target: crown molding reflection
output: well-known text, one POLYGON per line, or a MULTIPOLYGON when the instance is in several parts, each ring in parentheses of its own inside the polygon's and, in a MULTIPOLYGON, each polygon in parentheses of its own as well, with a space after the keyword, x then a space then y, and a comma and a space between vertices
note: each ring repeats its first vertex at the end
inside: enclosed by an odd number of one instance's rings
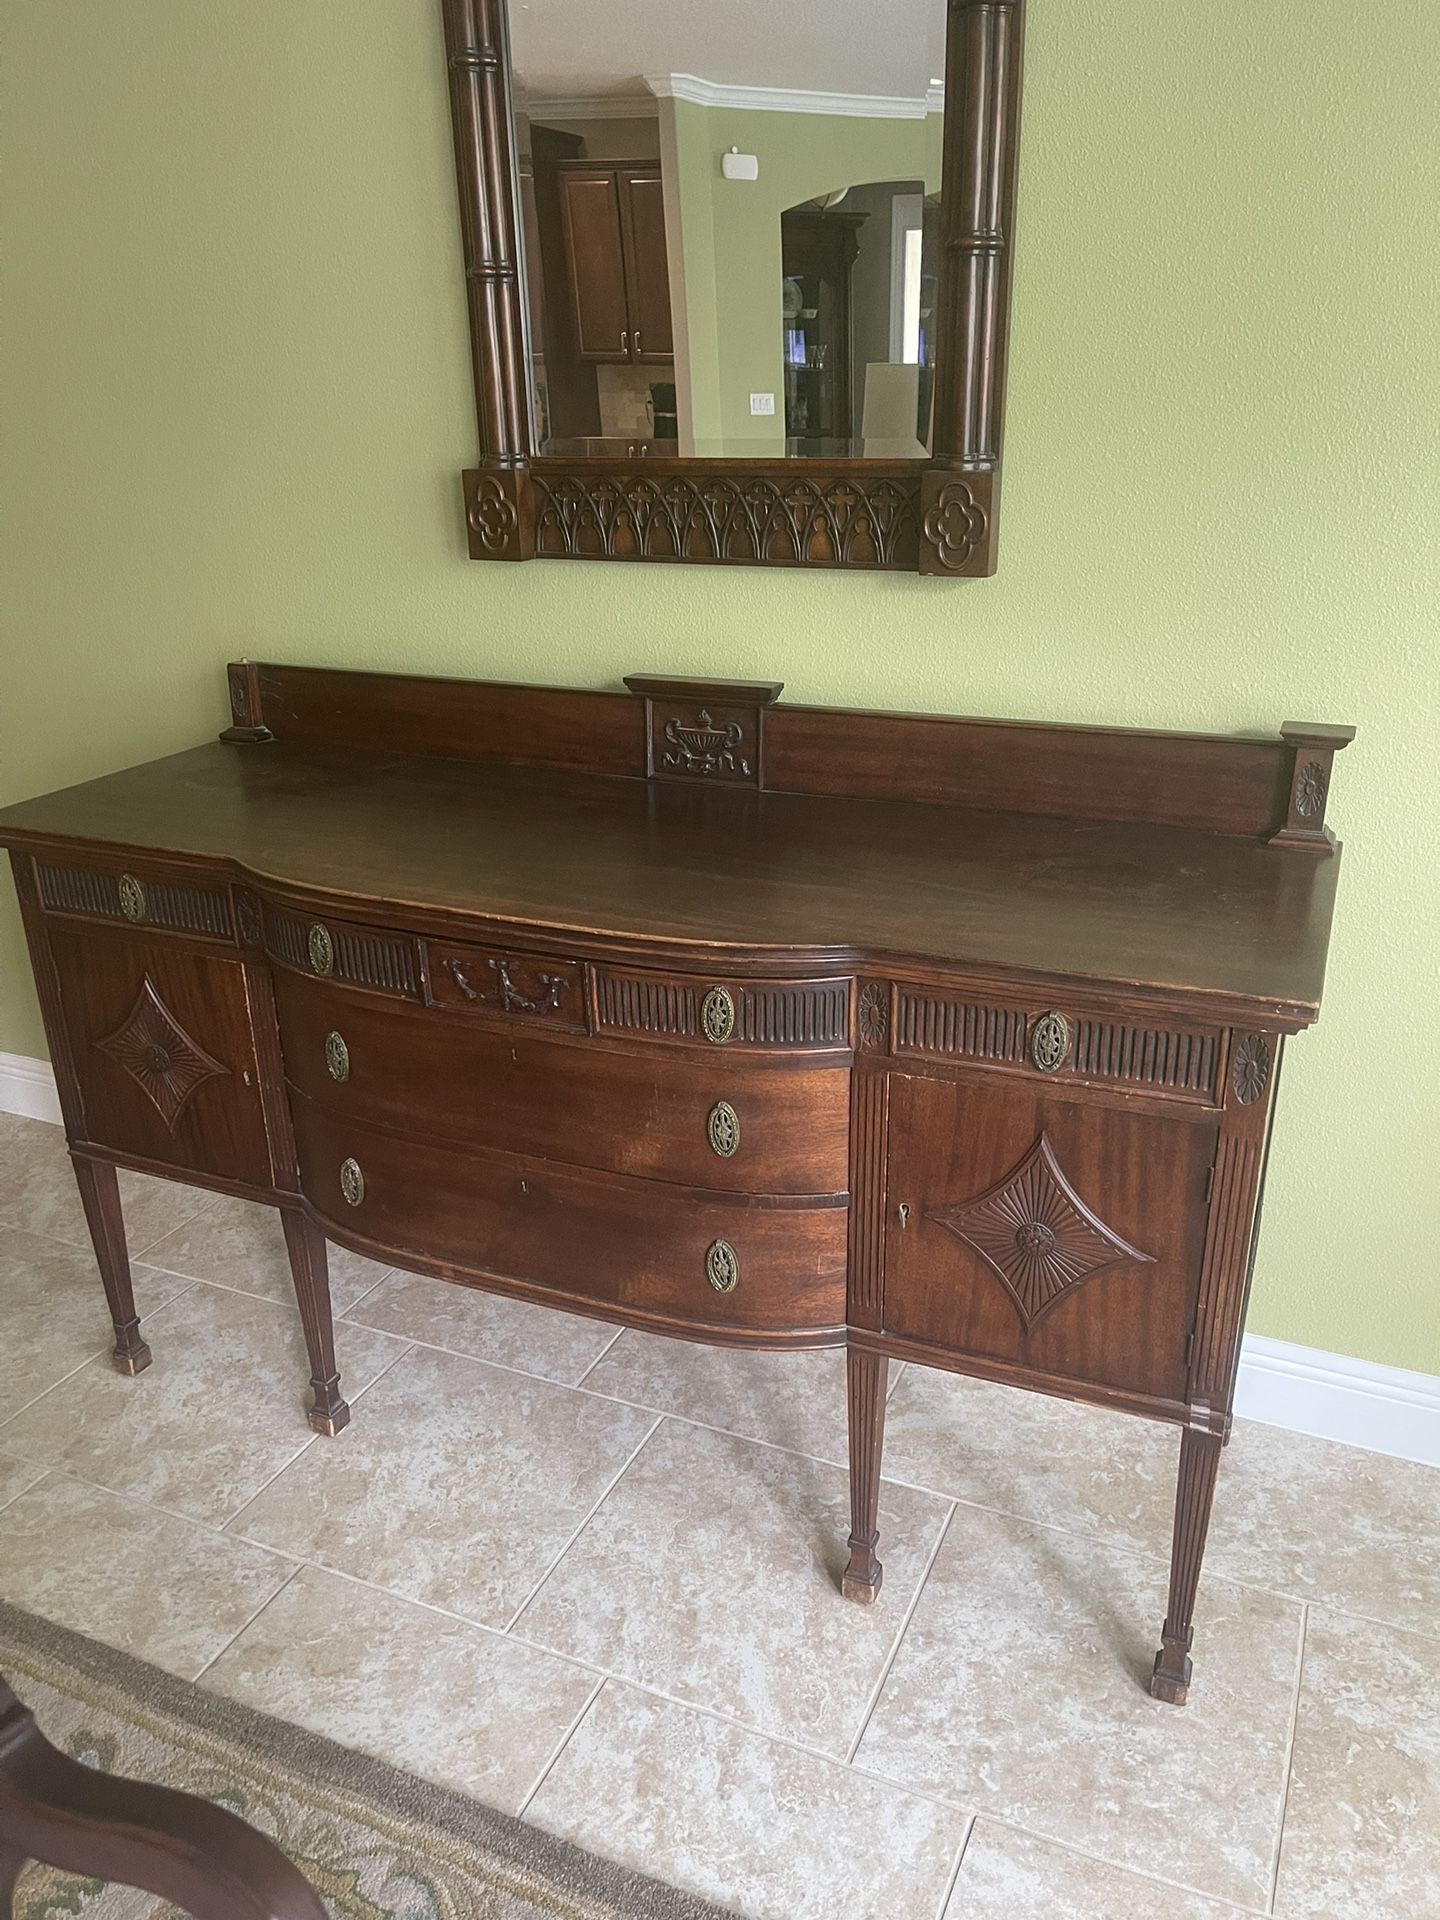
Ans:
POLYGON ((692 74, 645 75, 650 94, 658 99, 673 98, 710 108, 813 114, 874 119, 919 120, 944 111, 944 88, 932 88, 920 96, 871 95, 721 84, 692 74))

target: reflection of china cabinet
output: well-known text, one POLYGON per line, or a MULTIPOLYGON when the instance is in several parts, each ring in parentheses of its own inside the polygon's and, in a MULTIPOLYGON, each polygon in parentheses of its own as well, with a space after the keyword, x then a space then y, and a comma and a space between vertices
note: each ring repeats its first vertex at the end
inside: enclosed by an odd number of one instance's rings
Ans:
POLYGON ((662 178, 657 164, 563 164, 558 170, 568 278, 572 297, 580 357, 586 361, 647 364, 668 363, 674 356, 662 178))
POLYGON ((792 438, 848 439, 853 432, 851 398, 851 274, 859 249, 858 232, 866 216, 806 208, 782 214, 782 268, 788 299, 783 323, 786 435, 792 438))

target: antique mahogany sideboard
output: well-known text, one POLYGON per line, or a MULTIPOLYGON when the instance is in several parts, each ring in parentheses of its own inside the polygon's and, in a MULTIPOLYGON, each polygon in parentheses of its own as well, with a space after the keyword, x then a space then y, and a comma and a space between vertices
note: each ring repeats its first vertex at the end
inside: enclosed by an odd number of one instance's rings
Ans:
POLYGON ((441 1277, 649 1329, 740 1347, 847 1347, 853 1511, 845 1594, 872 1599, 881 1583, 876 1524, 888 1359, 935 1365, 1176 1423, 1182 1431, 1170 1595, 1151 1691, 1170 1702, 1186 1698, 1192 1614, 1220 1450, 1227 1434, 1281 1046, 1317 1016, 1339 859, 1324 818, 1332 761, 1353 730, 1299 725, 1257 740, 905 716, 777 705, 779 686, 634 678, 622 694, 238 664, 228 672, 233 723, 215 743, 2 812, 71 1147, 126 1373, 149 1364, 131 1292, 115 1167, 139 1168, 279 1207, 308 1343, 315 1427, 332 1435, 350 1419, 335 1366, 325 1241, 441 1277))

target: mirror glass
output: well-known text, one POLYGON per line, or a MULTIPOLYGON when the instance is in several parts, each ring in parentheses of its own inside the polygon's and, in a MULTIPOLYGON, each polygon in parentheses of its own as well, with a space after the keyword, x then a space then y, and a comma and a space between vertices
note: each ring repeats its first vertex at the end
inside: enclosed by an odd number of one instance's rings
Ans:
POLYGON ((747 458, 923 458, 929 452, 943 119, 945 0, 628 0, 623 8, 601 8, 592 0, 511 0, 510 21, 538 451, 551 453, 747 458))

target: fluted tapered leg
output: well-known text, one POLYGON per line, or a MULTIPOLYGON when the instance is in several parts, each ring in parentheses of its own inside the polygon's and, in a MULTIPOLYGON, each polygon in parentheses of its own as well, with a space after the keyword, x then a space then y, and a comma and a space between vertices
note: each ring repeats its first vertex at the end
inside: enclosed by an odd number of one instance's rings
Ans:
POLYGON ((1218 1465, 1223 1442, 1220 1435, 1188 1428, 1182 1430, 1167 1615, 1150 1685, 1152 1696, 1173 1704, 1185 1704, 1192 1673, 1193 1612, 1205 1547, 1218 1465))
POLYGON ((339 1390, 325 1237, 307 1216, 291 1208, 283 1208, 282 1219, 292 1275, 310 1359, 313 1400, 307 1419, 316 1431, 332 1437, 350 1423, 351 1413, 339 1390))
POLYGON ((142 1337, 133 1292, 116 1168, 109 1163, 75 1156, 72 1163, 115 1331, 112 1365, 121 1373, 134 1376, 152 1364, 151 1350, 142 1337))
POLYGON ((853 1348, 847 1352, 849 1448, 851 1480, 851 1511, 850 1558, 841 1587, 846 1598, 868 1605, 880 1594, 884 1571, 878 1556, 878 1506, 886 1404, 887 1358, 853 1348))

